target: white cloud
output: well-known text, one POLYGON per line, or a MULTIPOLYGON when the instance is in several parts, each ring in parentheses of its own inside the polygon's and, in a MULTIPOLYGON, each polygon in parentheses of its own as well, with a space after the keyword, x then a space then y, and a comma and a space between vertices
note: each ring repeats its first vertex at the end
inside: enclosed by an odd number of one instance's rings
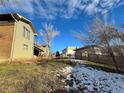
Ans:
POLYGON ((88 14, 92 14, 96 12, 97 11, 96 6, 94 3, 92 3, 88 5, 87 6, 85 10, 88 14))
POLYGON ((26 13, 31 16, 36 16, 42 18, 46 18, 53 19, 57 17, 55 16, 58 16, 66 18, 73 18, 73 17, 78 15, 82 12, 86 12, 86 13, 91 15, 95 13, 102 12, 100 13, 104 13, 104 11, 110 10, 114 8, 124 4, 124 0, 5 0, 1 3, 0 4, 0 13, 15 12, 21 12, 26 13))

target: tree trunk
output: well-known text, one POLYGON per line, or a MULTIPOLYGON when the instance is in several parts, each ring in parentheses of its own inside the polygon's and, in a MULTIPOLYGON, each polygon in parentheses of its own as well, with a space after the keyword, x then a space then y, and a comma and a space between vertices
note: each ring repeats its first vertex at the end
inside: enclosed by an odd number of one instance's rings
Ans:
MULTIPOLYGON (((106 34, 104 30, 105 40, 107 47, 109 53, 115 65, 117 71, 119 71, 118 65, 114 54, 110 44, 106 37, 108 36, 106 34)), ((107 31, 107 30, 106 29, 106 31, 107 31)))
POLYGON ((107 39, 106 40, 107 48, 110 55, 115 65, 117 71, 119 71, 118 65, 114 54, 112 49, 107 39))
POLYGON ((115 65, 117 71, 119 71, 119 68, 115 57, 113 52, 111 48, 109 48, 109 53, 115 65))

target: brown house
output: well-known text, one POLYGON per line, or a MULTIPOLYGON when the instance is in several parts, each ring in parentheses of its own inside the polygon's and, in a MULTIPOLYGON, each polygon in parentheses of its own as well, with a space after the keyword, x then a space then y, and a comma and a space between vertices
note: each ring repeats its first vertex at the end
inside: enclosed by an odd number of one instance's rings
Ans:
POLYGON ((75 54, 75 58, 78 59, 86 59, 82 57, 89 57, 87 56, 91 54, 102 55, 101 47, 100 47, 97 45, 88 45, 90 46, 85 46, 81 48, 76 49, 75 52, 76 50, 75 54))
POLYGON ((36 35, 35 29, 34 28, 31 22, 31 21, 20 15, 15 13, 16 14, 0 14, 0 60, 9 59, 29 59, 33 57, 34 47, 33 49, 34 45, 33 45, 34 43, 34 35, 36 35))

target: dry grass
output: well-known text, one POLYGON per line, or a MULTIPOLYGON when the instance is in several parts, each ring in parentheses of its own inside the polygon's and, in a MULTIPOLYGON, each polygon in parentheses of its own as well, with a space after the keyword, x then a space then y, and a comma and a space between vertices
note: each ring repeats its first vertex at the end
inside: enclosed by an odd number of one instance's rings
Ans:
MULTIPOLYGON (((37 63, 29 64, 23 64, 26 62, 21 62, 21 60, 18 64, 18 62, 10 63, 1 63, 0 66, 0 93, 67 93, 64 89, 64 84, 62 83, 60 78, 56 76, 62 68, 63 68, 67 66, 74 66, 76 64, 75 62, 58 60, 59 61, 53 60, 40 60, 40 59, 35 62, 37 63)), ((110 71, 110 70, 106 68, 102 65, 99 65, 92 62, 85 61, 81 63, 79 63, 88 66, 94 67, 98 69, 100 68, 101 69, 110 71)), ((34 60, 29 60, 32 61, 34 60)))
POLYGON ((39 64, 21 64, 17 63, 13 64, 8 64, 6 63, 0 64, 0 93, 47 93, 52 92, 56 90, 62 90, 63 88, 63 87, 60 81, 55 75, 57 72, 57 71, 66 66, 69 65, 62 62, 57 62, 53 60, 54 61, 43 61, 43 59, 42 62, 37 63, 39 64))

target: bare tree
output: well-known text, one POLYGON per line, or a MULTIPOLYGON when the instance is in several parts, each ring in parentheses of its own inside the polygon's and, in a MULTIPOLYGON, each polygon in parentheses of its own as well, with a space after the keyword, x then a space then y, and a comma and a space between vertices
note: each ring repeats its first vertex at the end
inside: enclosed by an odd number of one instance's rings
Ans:
POLYGON ((47 46, 48 50, 46 56, 48 56, 49 58, 51 50, 52 42, 57 35, 59 35, 59 33, 56 29, 52 24, 45 24, 43 30, 42 29, 41 34, 43 41, 47 46))
POLYGON ((87 36, 82 34, 81 32, 76 32, 74 36, 82 42, 89 42, 91 45, 94 44, 104 47, 108 53, 111 57, 114 63, 117 70, 118 70, 118 67, 117 62, 115 58, 114 53, 111 46, 111 43, 115 38, 116 33, 115 32, 116 29, 115 29, 109 25, 108 24, 107 18, 105 15, 105 20, 103 24, 102 22, 98 16, 96 16, 93 23, 91 27, 88 27, 92 29, 89 29, 88 34, 87 36))
MULTIPOLYGON (((0 0, 0 5, 5 5, 5 2, 9 1, 7 0, 0 0)), ((15 0, 11 0, 13 1, 15 0)))
POLYGON ((0 0, 0 5, 5 6, 5 1, 7 0, 0 0))
POLYGON ((5 0, 0 0, 0 4, 3 4, 5 0))
MULTIPOLYGON (((119 34, 120 38, 124 44, 124 32, 120 32, 119 34)), ((124 24, 123 25, 122 23, 121 28, 124 28, 124 24)))

